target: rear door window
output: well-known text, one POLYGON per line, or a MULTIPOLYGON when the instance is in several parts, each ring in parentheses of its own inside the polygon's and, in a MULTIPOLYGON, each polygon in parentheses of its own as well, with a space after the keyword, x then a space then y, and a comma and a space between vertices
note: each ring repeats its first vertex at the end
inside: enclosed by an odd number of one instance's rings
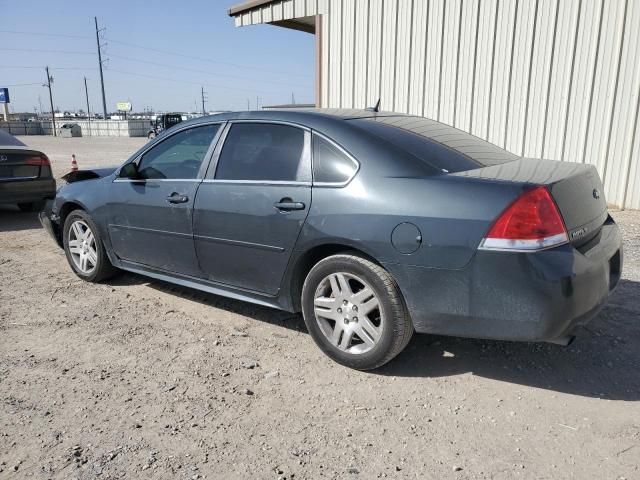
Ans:
POLYGON ((233 123, 225 140, 218 162, 215 178, 219 180, 293 182, 311 182, 311 174, 305 144, 305 131, 298 127, 280 124, 262 123, 243 123, 233 123))
POLYGON ((331 142, 318 135, 314 135, 313 142, 313 180, 315 184, 342 184, 346 183, 354 176, 358 169, 358 164, 341 149, 331 142))

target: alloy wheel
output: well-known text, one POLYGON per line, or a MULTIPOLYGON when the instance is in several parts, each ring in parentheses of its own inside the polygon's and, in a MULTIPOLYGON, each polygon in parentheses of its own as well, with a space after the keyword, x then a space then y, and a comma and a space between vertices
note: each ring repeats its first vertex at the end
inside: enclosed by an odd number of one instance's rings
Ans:
POLYGON ((321 281, 314 295, 314 313, 319 326, 323 334, 332 345, 341 350, 353 354, 363 354, 373 349, 381 338, 384 325, 384 320, 379 300, 371 287, 363 280, 354 274, 343 272, 331 273, 321 281))
POLYGON ((92 273, 96 268, 98 261, 98 256, 96 242, 94 235, 87 223, 81 220, 77 220, 72 223, 68 233, 68 246, 71 257, 75 265, 80 272, 87 275, 92 273))

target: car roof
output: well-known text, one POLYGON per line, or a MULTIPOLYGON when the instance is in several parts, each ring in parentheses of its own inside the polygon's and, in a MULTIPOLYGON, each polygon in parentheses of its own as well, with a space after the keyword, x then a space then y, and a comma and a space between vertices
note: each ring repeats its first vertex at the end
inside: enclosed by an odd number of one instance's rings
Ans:
POLYGON ((517 159, 517 156, 492 143, 456 128, 437 121, 422 117, 395 112, 383 111, 378 112, 366 109, 325 109, 311 108, 309 109, 291 109, 232 112, 202 117, 181 123, 182 125, 205 123, 214 120, 260 120, 285 121, 299 124, 329 135, 343 131, 348 126, 351 131, 356 130, 370 134, 373 130, 367 125, 373 122, 384 125, 391 129, 397 129, 412 133, 453 150, 481 164, 495 162, 500 163, 517 159))
POLYGON ((254 111, 244 111, 228 112, 191 119, 183 123, 188 124, 206 123, 215 120, 262 120, 289 121, 305 125, 315 123, 320 121, 324 122, 328 120, 338 122, 351 119, 381 116, 390 116, 405 115, 391 112, 377 112, 361 109, 329 109, 307 108, 295 109, 288 108, 286 109, 274 109, 254 111))
POLYGON ((0 147, 26 147, 26 145, 15 137, 4 130, 0 130, 0 147))

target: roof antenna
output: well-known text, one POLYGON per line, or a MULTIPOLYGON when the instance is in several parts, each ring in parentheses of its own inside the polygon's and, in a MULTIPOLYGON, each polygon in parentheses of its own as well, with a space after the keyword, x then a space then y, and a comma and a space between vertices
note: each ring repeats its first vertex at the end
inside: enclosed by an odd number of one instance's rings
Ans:
POLYGON ((366 108, 366 111, 379 112, 380 110, 381 97, 380 99, 379 97, 374 107, 370 107, 366 108))

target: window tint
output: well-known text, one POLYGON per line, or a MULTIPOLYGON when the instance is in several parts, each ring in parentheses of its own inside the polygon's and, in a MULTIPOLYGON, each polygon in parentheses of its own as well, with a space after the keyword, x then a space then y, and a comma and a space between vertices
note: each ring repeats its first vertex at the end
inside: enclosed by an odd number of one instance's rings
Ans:
POLYGON ((354 120, 361 127, 411 154, 425 163, 441 171, 452 172, 459 172, 513 161, 519 157, 497 146, 450 126, 425 118, 409 116, 389 116, 354 120))
POLYGON ((310 181, 310 172, 307 162, 303 161, 304 145, 304 131, 299 128, 285 125, 254 123, 235 123, 231 128, 226 138, 219 160, 215 178, 226 180, 289 181, 310 181))
POLYGON ((314 154, 313 158, 314 178, 314 182, 319 183, 344 183, 351 179, 357 170, 357 164, 343 152, 330 142, 315 134, 313 142, 313 150, 314 154))
POLYGON ((196 178, 205 155, 220 125, 207 125, 200 127, 196 127, 176 133, 160 143, 143 155, 138 167, 141 178, 148 179, 192 179, 196 178))

